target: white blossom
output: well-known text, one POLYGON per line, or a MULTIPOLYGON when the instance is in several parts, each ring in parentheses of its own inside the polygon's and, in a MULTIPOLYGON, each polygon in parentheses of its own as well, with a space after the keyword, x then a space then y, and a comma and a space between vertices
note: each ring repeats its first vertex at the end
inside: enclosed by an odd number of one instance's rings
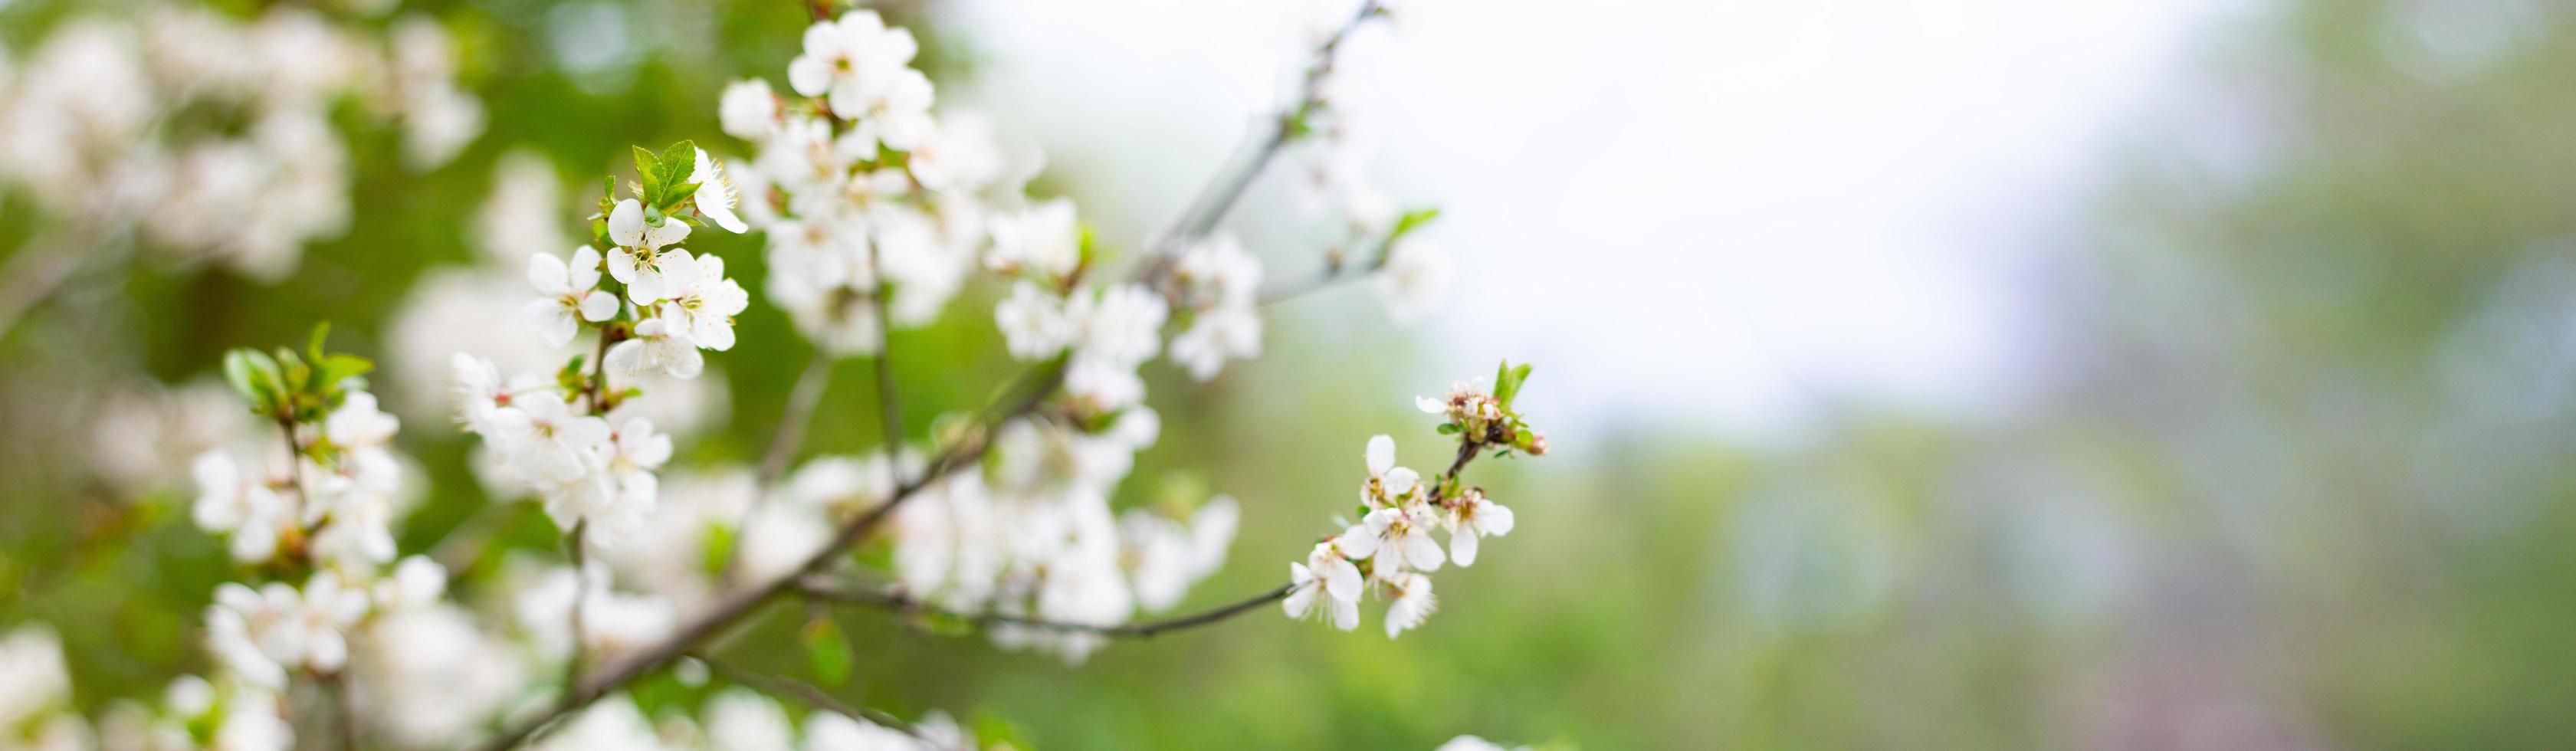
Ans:
POLYGON ((610 238, 620 246, 608 254, 608 272, 621 283, 628 285, 628 297, 638 305, 649 305, 669 298, 679 290, 696 281, 700 273, 696 261, 686 250, 671 246, 684 240, 689 233, 689 224, 666 217, 659 226, 649 224, 641 206, 635 199, 625 199, 615 205, 608 220, 610 238))
POLYGON ((1437 608, 1430 577, 1420 573, 1407 573, 1390 581, 1388 585, 1394 588, 1396 593, 1386 615, 1385 628, 1389 639, 1395 638, 1405 631, 1420 627, 1437 608))
POLYGON ((1454 274, 1451 257, 1438 246, 1416 238, 1387 249, 1391 255, 1374 278, 1373 285, 1391 320, 1399 324, 1412 323, 1443 304, 1454 274))
POLYGON ((1257 312, 1250 305, 1222 306, 1202 312, 1192 320, 1190 327, 1172 340, 1171 347, 1173 358, 1184 366, 1194 379, 1205 381, 1219 373, 1227 359, 1249 359, 1258 356, 1262 349, 1262 322, 1257 312))
POLYGON ((703 149, 696 149, 691 180, 699 184, 693 195, 693 202, 698 212, 724 229, 738 233, 747 231, 749 227, 734 211, 737 199, 736 187, 720 162, 714 159, 703 149))
POLYGON ((868 113, 870 100, 896 85, 918 49, 916 43, 908 30, 886 27, 875 11, 853 10, 835 20, 818 22, 806 29, 803 39, 803 53, 789 62, 788 79, 791 87, 801 95, 825 98, 834 115, 849 121, 859 119, 868 113))
POLYGON ((995 319, 1004 337, 1006 347, 1012 356, 1025 360, 1051 357, 1073 343, 1074 323, 1064 314, 1062 299, 1041 289, 1034 283, 1022 281, 1013 285, 1010 295, 995 308, 995 319))
POLYGON ((527 322, 550 346, 561 347, 570 342, 582 321, 595 323, 608 320, 618 313, 621 303, 614 295, 595 289, 601 274, 602 256, 594 249, 584 244, 571 251, 568 262, 546 253, 529 256, 528 280, 541 297, 526 306, 524 316, 527 322))
POLYGON ((510 407, 496 410, 491 417, 492 430, 485 435, 515 475, 542 487, 572 482, 605 467, 610 429, 604 418, 573 414, 561 395, 550 389, 515 395, 510 407))
POLYGON ((1029 272, 1059 278, 1071 274, 1081 262, 1080 232, 1073 201, 1059 198, 1038 203, 1020 211, 993 217, 989 228, 993 242, 986 261, 989 266, 1007 273, 1029 272))
POLYGON ((610 349, 605 362, 612 368, 625 375, 663 374, 682 379, 695 378, 704 368, 705 361, 696 343, 665 318, 657 317, 637 322, 632 337, 618 343, 610 349))
POLYGON ((734 343, 733 318, 748 308, 749 295, 736 281, 723 277, 725 266, 722 257, 707 255, 697 259, 697 276, 672 290, 666 302, 658 307, 659 317, 667 321, 672 331, 697 347, 721 351, 730 349, 734 343))
POLYGON ((228 547, 236 561, 263 562, 275 554, 281 525, 288 523, 291 514, 287 501, 262 478, 245 477, 232 459, 219 449, 199 455, 193 465, 193 472, 200 494, 192 508, 192 519, 204 530, 229 535, 228 547))
POLYGON ((1444 526, 1451 530, 1449 550, 1453 561, 1459 566, 1471 566, 1475 560, 1481 536, 1506 536, 1514 527, 1514 518, 1510 509, 1487 499, 1480 489, 1470 488, 1451 504, 1444 520, 1444 526))
POLYGON ((735 81, 724 89, 719 106, 719 119, 722 130, 728 134, 755 143, 764 142, 779 132, 782 126, 778 99, 766 80, 755 78, 735 81))

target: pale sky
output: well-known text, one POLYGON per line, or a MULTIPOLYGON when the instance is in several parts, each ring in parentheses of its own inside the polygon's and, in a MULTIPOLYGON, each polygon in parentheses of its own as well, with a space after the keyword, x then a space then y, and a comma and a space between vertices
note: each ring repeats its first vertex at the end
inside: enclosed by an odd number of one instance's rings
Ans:
MULTIPOLYGON (((1382 180, 1410 203, 1435 202, 1446 211, 1433 236, 1462 260, 1460 288, 1544 291, 1547 303, 1470 320, 1440 320, 1423 333, 1442 348, 1422 380, 1433 384, 1504 356, 1542 363, 1550 388, 1531 393, 1559 431, 1641 424, 1705 426, 1734 439, 1793 442, 1834 405, 1868 405, 1966 420, 2007 413, 2045 369, 2033 270, 2080 248, 2070 223, 2118 156, 2124 125, 2156 104, 2210 33, 2244 11, 2244 0, 1849 0, 1553 3, 1416 0, 1395 23, 1349 50, 1345 109, 1373 149, 1382 180)), ((1077 4, 967 0, 946 8, 981 56, 974 84, 942 90, 943 104, 988 110, 1006 133, 1032 134, 1106 236, 1131 247, 1164 222, 1241 139, 1251 118, 1282 101, 1318 13, 1310 1, 1096 0, 1077 4)))

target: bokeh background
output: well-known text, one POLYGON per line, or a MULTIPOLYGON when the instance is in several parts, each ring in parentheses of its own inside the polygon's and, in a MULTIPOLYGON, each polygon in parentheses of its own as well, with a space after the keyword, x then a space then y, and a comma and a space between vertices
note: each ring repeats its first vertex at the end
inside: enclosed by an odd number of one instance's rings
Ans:
MULTIPOLYGON (((1104 651, 1082 668, 902 627, 871 611, 838 616, 862 647, 846 696, 908 715, 933 707, 1001 723, 1038 748, 1430 746, 1455 734, 1596 748, 2261 748, 2560 747, 2576 734, 2576 471, 2576 22, 2576 8, 2541 0, 2041 0, 1535 3, 1417 1, 1351 48, 1342 106, 1400 197, 1446 211, 1431 235, 1460 260, 1450 305, 1417 327, 1390 328, 1363 289, 1301 298, 1269 318, 1269 352, 1207 385, 1149 367, 1167 431, 1120 493, 1131 504, 1178 485, 1232 493, 1246 511, 1229 566, 1190 600, 1214 604, 1267 587, 1349 497, 1367 435, 1390 432, 1418 458, 1437 438, 1409 401, 1508 358, 1537 364, 1521 403, 1556 451, 1479 470, 1521 522, 1471 569, 1441 575, 1442 614, 1399 642, 1265 616, 1104 651)), ((434 0, 404 4, 458 35, 462 81, 489 109, 487 130, 452 164, 406 171, 392 138, 353 137, 354 219, 280 282, 152 262, 86 264, 0 338, 0 623, 47 621, 62 632, 82 705, 156 693, 171 674, 203 667, 194 628, 226 555, 187 521, 185 487, 136 488, 100 466, 118 399, 209 378, 224 347, 296 342, 317 318, 335 323, 335 346, 398 365, 443 332, 422 290, 482 272, 478 219, 502 164, 540 165, 564 182, 563 214, 636 143, 718 143, 716 96, 738 76, 781 78, 808 12, 792 0, 434 0)), ((1109 246, 1142 246, 1290 86, 1321 10, 1296 2, 922 0, 876 6, 920 35, 945 110, 974 109, 1049 158, 1037 188, 1075 197, 1109 246)), ((476 514, 501 517, 496 547, 548 550, 552 529, 532 508, 492 507, 466 469, 465 442, 437 419, 438 385, 385 375, 377 390, 408 411, 402 442, 433 488, 399 532, 404 552, 436 551, 476 514)), ((775 309, 755 303, 681 463, 756 458, 807 351, 775 309)), ((975 288, 939 327, 897 335, 898 377, 922 414, 974 405, 1010 372, 975 288)), ((1285 279, 1318 262, 1277 174, 1229 223, 1285 279)), ((809 446, 854 453, 877 445, 866 360, 843 363, 809 446)), ((137 7, 95 0, 0 1, 0 43, 27 51, 70 16, 137 7)), ((789 613, 734 646, 748 663, 799 672, 789 613)), ((0 196, 0 248, 25 248, 51 221, 16 193, 0 196)), ((761 279, 757 239, 701 233, 743 280, 761 279)), ((638 691, 646 704, 686 702, 691 689, 663 680, 638 691)))

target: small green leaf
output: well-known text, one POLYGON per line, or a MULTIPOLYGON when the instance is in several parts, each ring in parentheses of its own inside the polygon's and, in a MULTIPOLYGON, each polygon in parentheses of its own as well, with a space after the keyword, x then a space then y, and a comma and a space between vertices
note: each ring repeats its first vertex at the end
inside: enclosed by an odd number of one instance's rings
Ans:
POLYGON ((223 361, 223 368, 227 382, 259 413, 275 413, 283 397, 282 383, 276 362, 267 355, 254 349, 238 348, 226 352, 223 361))
POLYGON ((721 575, 730 562, 736 536, 733 530, 724 526, 710 525, 706 528, 705 538, 702 547, 702 571, 710 576, 721 575))
POLYGON ((1521 386, 1530 373, 1530 365, 1524 364, 1514 367, 1506 361, 1499 368, 1495 377, 1494 396, 1506 408, 1510 407, 1521 386))
POLYGON ((1410 210, 1402 215, 1389 232, 1385 242, 1392 245, 1438 218, 1441 212, 1437 207, 1410 210))
POLYGON ((650 151, 640 146, 632 146, 633 156, 640 183, 634 191, 649 203, 658 197, 662 183, 662 172, 658 158, 650 151))
POLYGON ((682 140, 664 150, 659 158, 662 170, 662 183, 666 186, 676 186, 689 182, 694 173, 696 148, 692 140, 682 140))
POLYGON ((1454 435, 1460 432, 1461 428, 1456 423, 1444 423, 1437 427, 1437 432, 1443 435, 1454 435))
POLYGON ((324 361, 323 346, 330 329, 330 322, 322 321, 317 323, 310 335, 307 352, 311 360, 318 363, 324 361))
POLYGON ((810 666, 821 685, 838 686, 846 683, 851 673, 854 659, 846 638, 835 622, 824 616, 810 619, 800 633, 800 638, 810 666))
POLYGON ((374 366, 371 360, 359 356, 344 354, 330 354, 321 359, 321 381, 328 384, 338 385, 352 378, 371 372, 374 366))

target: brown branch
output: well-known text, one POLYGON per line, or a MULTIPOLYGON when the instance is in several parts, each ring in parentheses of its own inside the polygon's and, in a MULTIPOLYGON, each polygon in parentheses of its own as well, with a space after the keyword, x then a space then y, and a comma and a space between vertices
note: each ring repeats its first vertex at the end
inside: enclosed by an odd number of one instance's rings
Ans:
POLYGON ((948 473, 977 464, 990 448, 990 435, 1003 423, 1033 411, 1061 384, 1064 363, 1059 359, 1025 372, 1014 384, 1025 384, 1025 394, 1006 408, 991 412, 975 432, 964 437, 934 459, 921 476, 898 485, 887 500, 840 527, 832 539, 790 573, 760 584, 732 588, 657 644, 603 663, 589 679, 567 686, 561 701, 547 710, 506 728, 479 748, 498 751, 522 743, 553 722, 575 712, 688 652, 692 647, 750 616, 778 596, 789 591, 797 580, 821 571, 840 558, 847 549, 885 522, 894 511, 928 485, 944 478, 948 473))
POLYGON ((767 694, 788 694, 811 707, 839 714, 852 719, 893 729, 918 739, 927 740, 909 723, 889 713, 845 703, 819 687, 782 676, 763 674, 719 660, 700 650, 687 655, 707 664, 713 671, 727 680, 767 694))
POLYGON ((989 612, 965 613, 938 608, 899 590, 872 591, 839 589, 809 583, 799 585, 799 590, 808 597, 827 602, 882 607, 900 613, 929 613, 983 625, 1004 624, 1062 632, 1086 633, 1115 637, 1151 638, 1162 633, 1216 623, 1264 605, 1284 599, 1294 592, 1295 584, 1285 585, 1225 606, 1187 615, 1149 621, 1120 624, 1085 624, 989 612))

